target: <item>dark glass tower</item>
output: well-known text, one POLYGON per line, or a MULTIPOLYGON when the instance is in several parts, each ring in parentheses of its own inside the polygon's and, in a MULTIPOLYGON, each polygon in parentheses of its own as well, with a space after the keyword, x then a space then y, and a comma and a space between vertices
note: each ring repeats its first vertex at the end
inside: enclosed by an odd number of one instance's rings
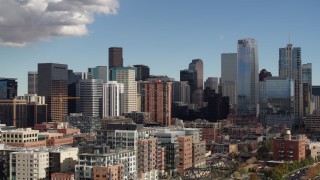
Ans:
POLYGON ((17 82, 15 78, 0 78, 0 100, 5 100, 14 99, 17 95, 17 86, 18 88, 17 82))
POLYGON ((48 121, 58 122, 60 119, 60 97, 62 100, 62 105, 61 109, 62 111, 62 116, 67 115, 68 111, 67 106, 68 108, 68 102, 67 98, 68 94, 68 66, 64 64, 46 63, 39 63, 38 66, 38 92, 39 96, 45 96, 48 107, 48 121))

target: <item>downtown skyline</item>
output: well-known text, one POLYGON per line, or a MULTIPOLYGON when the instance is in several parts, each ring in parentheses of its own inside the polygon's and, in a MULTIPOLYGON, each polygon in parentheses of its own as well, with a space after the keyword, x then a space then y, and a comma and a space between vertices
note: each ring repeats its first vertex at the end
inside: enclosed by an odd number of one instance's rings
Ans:
POLYGON ((151 74, 168 76, 179 80, 179 74, 188 64, 193 59, 202 58, 204 65, 204 80, 208 77, 221 77, 221 53, 237 53, 237 40, 245 38, 252 38, 257 39, 259 59, 259 70, 264 68, 271 72, 274 76, 278 76, 279 48, 285 47, 290 42, 296 47, 301 47, 302 64, 312 63, 313 69, 313 85, 320 85, 320 73, 316 70, 320 65, 318 60, 320 43, 320 37, 316 35, 320 28, 320 24, 316 19, 320 14, 317 10, 320 4, 317 0, 306 3, 295 1, 277 1, 259 2, 245 1, 241 2, 233 1, 203 1, 199 3, 192 1, 181 3, 181 1, 170 2, 170 6, 168 6, 169 1, 153 2, 143 0, 134 2, 128 1, 120 1, 117 12, 105 15, 101 13, 94 16, 96 20, 88 25, 88 34, 81 37, 54 37, 49 40, 32 43, 24 47, 16 47, 0 46, 0 56, 1 62, 0 77, 18 78, 18 95, 27 94, 27 71, 37 71, 37 63, 58 63, 67 64, 69 69, 79 72, 87 71, 89 67, 102 66, 108 66, 108 47, 123 47, 123 60, 124 66, 139 64, 144 64, 150 67, 151 74))

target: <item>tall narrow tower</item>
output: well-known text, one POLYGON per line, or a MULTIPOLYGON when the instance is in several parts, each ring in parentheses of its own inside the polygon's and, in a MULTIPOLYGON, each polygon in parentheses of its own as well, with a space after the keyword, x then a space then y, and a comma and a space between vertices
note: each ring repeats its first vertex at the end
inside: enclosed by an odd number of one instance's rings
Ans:
POLYGON ((279 76, 283 78, 293 79, 294 83, 294 105, 295 121, 293 124, 297 127, 301 125, 302 118, 303 112, 303 96, 302 91, 303 93, 302 73, 301 48, 299 47, 295 47, 294 48, 292 44, 286 44, 288 45, 284 48, 279 48, 279 76))
POLYGON ((259 67, 258 52, 258 48, 256 40, 249 38, 238 40, 237 67, 237 86, 238 104, 237 108, 238 114, 247 115, 256 115, 257 111, 256 111, 259 100, 259 67))

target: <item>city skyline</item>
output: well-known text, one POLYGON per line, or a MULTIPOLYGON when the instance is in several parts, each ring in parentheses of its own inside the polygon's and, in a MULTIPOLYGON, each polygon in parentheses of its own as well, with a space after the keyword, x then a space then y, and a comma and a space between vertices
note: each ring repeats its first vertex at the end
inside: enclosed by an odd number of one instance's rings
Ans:
MULTIPOLYGON (((70 37, 66 34, 55 37, 50 37, 44 41, 36 41, 24 47, 16 47, 0 46, 0 57, 2 64, 0 70, 0 77, 13 78, 18 78, 18 95, 27 94, 27 85, 28 71, 37 71, 37 63, 58 63, 67 64, 69 68, 77 72, 87 71, 88 67, 103 66, 108 66, 108 47, 123 47, 123 65, 145 64, 150 67, 150 74, 165 75, 179 80, 179 71, 185 68, 192 59, 202 59, 204 63, 204 80, 208 77, 221 77, 221 53, 235 53, 237 49, 237 40, 245 38, 253 38, 257 40, 259 51, 259 70, 264 68, 271 72, 274 76, 278 75, 279 48, 285 47, 290 41, 295 47, 301 47, 302 64, 311 63, 315 69, 320 66, 318 59, 317 49, 320 45, 320 38, 317 34, 320 25, 316 19, 320 14, 317 10, 320 4, 317 0, 306 3, 295 1, 281 1, 255 2, 245 1, 241 2, 233 1, 220 1, 216 2, 206 1, 199 3, 195 1, 183 2, 170 2, 169 6, 167 1, 155 2, 149 2, 145 0, 135 2, 127 1, 120 1, 119 6, 107 4, 104 6, 113 7, 112 12, 103 12, 95 11, 94 22, 87 23, 88 35, 80 37, 70 37)), ((320 85, 320 72, 313 70, 313 85, 320 85)), ((7 11, 0 11, 0 16, 7 17, 7 11)), ((0 39, 4 39, 2 32, 0 39)), ((12 31, 12 36, 17 35, 12 31)))

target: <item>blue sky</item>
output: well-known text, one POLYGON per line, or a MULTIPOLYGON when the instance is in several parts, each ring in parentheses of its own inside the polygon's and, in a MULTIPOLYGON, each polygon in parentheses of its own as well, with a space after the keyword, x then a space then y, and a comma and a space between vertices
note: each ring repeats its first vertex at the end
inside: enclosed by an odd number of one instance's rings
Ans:
POLYGON ((100 65, 108 65, 108 48, 113 46, 123 47, 124 65, 143 64, 148 65, 151 69, 151 74, 160 75, 167 75, 179 81, 179 70, 187 68, 192 59, 201 58, 204 62, 204 79, 211 76, 220 76, 220 53, 236 52, 238 39, 249 37, 258 40, 260 69, 265 68, 270 71, 274 76, 278 75, 278 52, 280 47, 285 47, 291 37, 291 44, 302 48, 302 63, 313 63, 313 85, 320 85, 320 73, 318 69, 320 65, 319 57, 320 51, 320 10, 320 1, 316 0, 305 1, 291 0, 270 0, 266 1, 258 0, 223 0, 219 1, 207 0, 163 0, 159 1, 149 0, 121 0, 116 14, 104 14, 99 12, 94 15, 94 21, 87 26, 89 33, 85 35, 67 36, 58 34, 48 40, 33 42, 23 47, 0 46, 0 77, 18 78, 19 88, 19 94, 21 95, 27 92, 27 72, 37 70, 37 63, 51 62, 68 64, 70 69, 77 71, 87 71, 87 67, 94 67, 100 65))

